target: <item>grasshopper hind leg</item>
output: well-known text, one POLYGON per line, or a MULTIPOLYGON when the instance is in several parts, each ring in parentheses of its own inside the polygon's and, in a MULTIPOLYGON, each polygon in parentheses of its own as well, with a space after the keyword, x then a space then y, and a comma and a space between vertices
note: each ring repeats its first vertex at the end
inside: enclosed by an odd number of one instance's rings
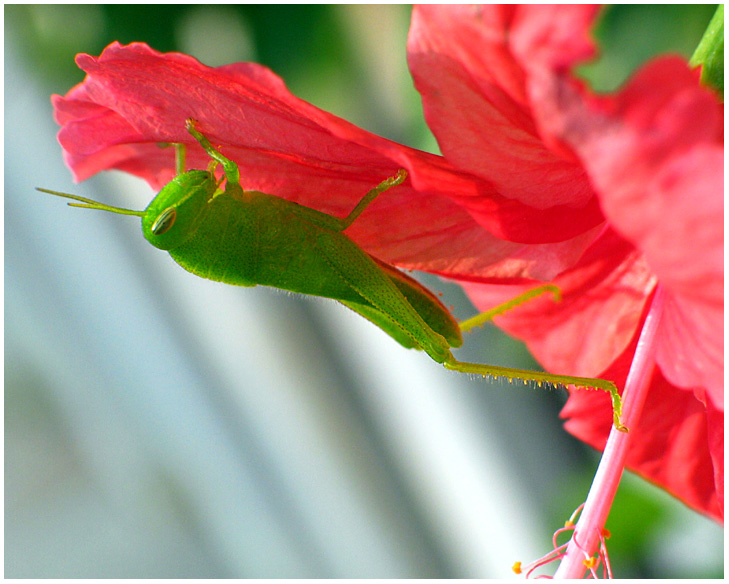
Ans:
MULTIPOLYGON (((505 378, 510 380, 521 379, 525 381, 533 381, 540 385, 543 383, 589 389, 600 389, 609 393, 611 399, 613 412, 613 422, 616 429, 627 433, 628 428, 621 423, 622 407, 621 397, 615 384, 608 380, 570 376, 476 364, 458 361, 451 353, 451 358, 446 360, 443 364, 447 369, 468 373, 505 378)), ((509 301, 460 323, 461 331, 465 332, 482 325, 499 315, 544 293, 552 293, 555 301, 561 301, 561 292, 557 286, 550 284, 546 284, 529 290, 509 301)))

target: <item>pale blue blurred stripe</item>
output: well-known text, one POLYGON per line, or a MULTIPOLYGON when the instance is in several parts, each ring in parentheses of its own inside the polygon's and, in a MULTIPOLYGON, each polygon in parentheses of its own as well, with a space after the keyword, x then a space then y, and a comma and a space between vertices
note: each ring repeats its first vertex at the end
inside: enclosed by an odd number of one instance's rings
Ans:
MULTIPOLYGON (((13 577, 384 577, 478 575, 512 560, 493 553, 494 538, 473 531, 473 522, 493 526, 489 515, 474 515, 474 499, 484 508, 495 500, 480 459, 454 469, 440 466, 449 457, 432 449, 441 442, 454 452, 472 453, 471 436, 452 431, 465 423, 452 413, 443 419, 419 415, 423 411, 462 409, 463 395, 445 384, 459 382, 421 354, 405 351, 368 323, 361 323, 331 302, 305 306, 284 295, 261 289, 235 289, 194 278, 143 241, 137 219, 69 208, 61 201, 32 190, 43 186, 139 208, 152 193, 136 181, 105 178, 74 186, 62 162, 46 93, 33 85, 8 49, 6 56, 5 240, 6 244, 6 575, 13 577), (321 311, 336 321, 335 344, 357 363, 337 363, 308 315, 321 311), (43 410, 52 424, 34 423, 33 406, 43 410), (411 396, 390 389, 399 383, 417 388, 411 396), (470 466, 476 477, 451 475, 470 466), (361 366, 376 377, 365 379, 361 366)), ((489 471, 501 488, 512 480, 498 462, 489 471)), ((515 549, 528 555, 531 543, 510 534, 515 549)), ((521 523, 518 532, 532 539, 521 523)))

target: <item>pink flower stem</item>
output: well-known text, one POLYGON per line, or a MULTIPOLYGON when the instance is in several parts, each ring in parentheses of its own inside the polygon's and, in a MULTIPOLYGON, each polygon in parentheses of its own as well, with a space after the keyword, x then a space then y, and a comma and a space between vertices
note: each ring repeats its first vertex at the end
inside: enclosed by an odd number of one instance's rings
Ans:
MULTIPOLYGON (((554 577, 559 579, 574 578, 582 578, 587 569, 584 561, 593 556, 600 543, 600 538, 624 468, 631 433, 622 432, 613 427, 608 438, 596 475, 572 537, 554 577)), ((644 323, 623 393, 623 402, 622 421, 630 430, 637 426, 650 383, 654 366, 655 336, 663 309, 664 299, 663 292, 659 285, 654 296, 649 313, 644 323)))

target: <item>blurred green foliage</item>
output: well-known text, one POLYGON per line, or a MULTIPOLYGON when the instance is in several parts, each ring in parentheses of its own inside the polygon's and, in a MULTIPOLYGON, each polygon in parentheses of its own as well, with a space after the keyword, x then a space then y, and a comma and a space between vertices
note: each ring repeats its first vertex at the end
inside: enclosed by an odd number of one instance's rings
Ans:
POLYGON ((581 68, 580 72, 597 91, 611 91, 623 84, 634 70, 654 56, 669 53, 678 54, 688 59, 693 53, 715 11, 716 5, 665 5, 648 4, 644 5, 619 5, 609 6, 604 9, 594 31, 601 52, 595 62, 581 68))

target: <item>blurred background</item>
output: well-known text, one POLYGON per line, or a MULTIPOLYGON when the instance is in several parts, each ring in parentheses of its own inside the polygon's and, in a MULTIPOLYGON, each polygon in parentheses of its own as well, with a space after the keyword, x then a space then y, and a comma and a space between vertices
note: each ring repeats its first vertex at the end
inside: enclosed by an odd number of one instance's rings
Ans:
MULTIPOLYGON (((251 59, 271 67, 297 96, 375 133, 416 148, 437 152, 406 66, 405 46, 411 8, 398 5, 362 6, 29 5, 5 7, 5 576, 11 578, 356 577, 510 577, 513 562, 534 560, 551 549, 551 535, 586 497, 599 456, 563 432, 557 416, 565 395, 473 380, 444 370, 421 353, 404 350, 381 331, 333 302, 300 298, 263 288, 237 289, 192 277, 142 239, 138 219, 76 210, 33 189, 42 186, 132 208, 144 208, 153 195, 146 183, 114 171, 74 186, 62 161, 49 96, 64 93, 84 78, 72 59, 78 51, 98 55, 110 41, 143 41, 160 51, 183 51, 212 66, 251 59)), ((723 529, 636 477, 626 475, 608 522, 610 558, 617 577, 629 578, 723 576, 723 529)), ((582 71, 599 90, 613 89, 652 54, 669 51, 691 55, 715 9, 711 6, 619 6, 605 11, 598 30, 605 56, 582 71)), ((461 359, 526 368, 535 366, 522 346, 491 327, 469 335, 461 359)), ((441 291, 459 319, 475 313, 458 287, 433 277, 422 277, 431 290, 441 291)))

